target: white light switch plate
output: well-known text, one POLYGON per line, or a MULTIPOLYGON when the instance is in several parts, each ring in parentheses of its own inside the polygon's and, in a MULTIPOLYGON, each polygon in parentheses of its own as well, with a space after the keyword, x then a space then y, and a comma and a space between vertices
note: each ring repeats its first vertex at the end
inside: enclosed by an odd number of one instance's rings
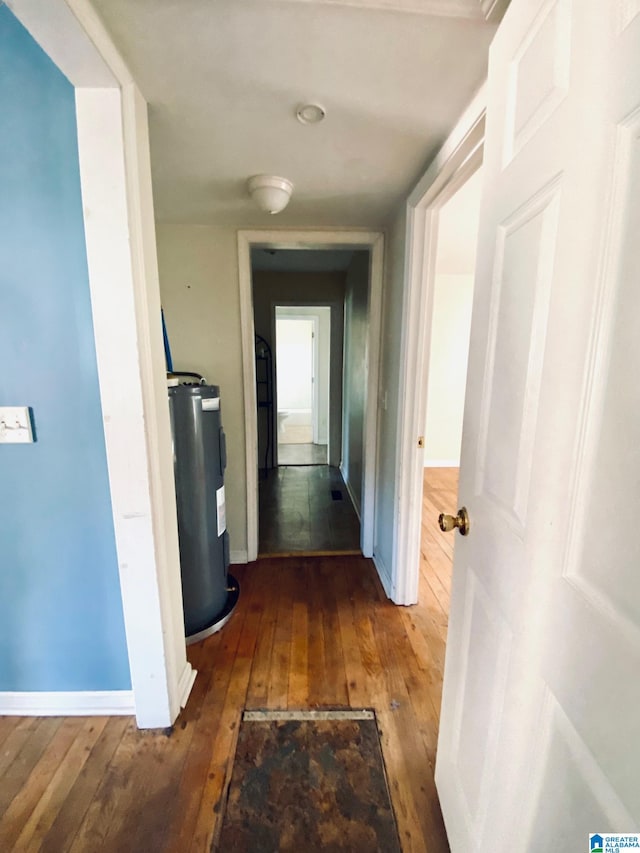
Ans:
POLYGON ((33 443, 33 438, 31 420, 28 407, 6 407, 0 407, 0 443, 33 443))

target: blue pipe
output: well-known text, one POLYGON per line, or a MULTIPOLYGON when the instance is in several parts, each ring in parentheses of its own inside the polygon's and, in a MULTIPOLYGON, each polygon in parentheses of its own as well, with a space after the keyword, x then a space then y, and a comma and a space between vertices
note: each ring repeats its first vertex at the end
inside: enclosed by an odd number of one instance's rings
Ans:
POLYGON ((164 346, 166 365, 167 372, 173 372, 173 366, 169 342, 165 321, 164 313, 161 307, 161 316, 163 336, 164 346))

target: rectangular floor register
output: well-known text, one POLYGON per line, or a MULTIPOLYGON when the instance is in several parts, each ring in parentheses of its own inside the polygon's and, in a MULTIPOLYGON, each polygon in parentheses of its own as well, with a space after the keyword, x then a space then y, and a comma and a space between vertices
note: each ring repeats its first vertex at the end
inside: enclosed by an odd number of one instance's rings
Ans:
POLYGON ((212 850, 257 851, 333 851, 401 853, 386 778, 374 711, 341 709, 334 711, 244 711, 220 834, 212 850))

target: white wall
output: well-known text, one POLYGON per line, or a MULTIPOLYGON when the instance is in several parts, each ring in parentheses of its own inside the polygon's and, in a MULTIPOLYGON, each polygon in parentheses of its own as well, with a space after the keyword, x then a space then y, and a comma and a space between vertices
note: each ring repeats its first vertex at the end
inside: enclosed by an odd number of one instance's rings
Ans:
POLYGON ((438 274, 435 280, 433 308, 433 321, 431 337, 424 458, 424 467, 459 466, 465 393, 474 279, 473 274, 452 275, 438 274))
POLYGON ((439 212, 437 257, 436 266, 437 272, 448 274, 474 273, 483 175, 483 169, 479 168, 442 208, 439 212))
POLYGON ((361 513, 364 453, 363 436, 367 380, 367 342, 369 275, 369 252, 357 251, 347 271, 345 286, 345 304, 343 406, 343 449, 341 471, 359 517, 361 513))
POLYGON ((157 240, 161 296, 175 369, 191 370, 202 373, 210 383, 219 385, 221 390, 222 422, 227 438, 228 466, 225 476, 228 526, 232 559, 239 562, 246 558, 246 475, 244 415, 238 274, 237 238, 235 230, 202 226, 157 224, 157 240))
POLYGON ((441 209, 438 222, 438 240, 430 337, 424 460, 425 467, 459 467, 465 395, 477 239, 483 169, 479 169, 441 209))

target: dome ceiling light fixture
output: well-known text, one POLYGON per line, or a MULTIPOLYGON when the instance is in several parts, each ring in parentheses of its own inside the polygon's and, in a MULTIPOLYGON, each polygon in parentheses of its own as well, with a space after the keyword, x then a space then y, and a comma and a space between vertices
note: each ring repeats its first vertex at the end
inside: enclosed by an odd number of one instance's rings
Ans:
POLYGON ((250 177, 247 184, 248 190, 254 201, 261 210, 273 215, 283 210, 289 202, 293 189, 293 183, 286 178, 272 175, 265 175, 261 174, 250 177))
POLYGON ((312 124, 316 124, 324 120, 326 113, 325 108, 319 104, 315 103, 301 104, 296 109, 296 116, 299 122, 306 125, 312 124))

